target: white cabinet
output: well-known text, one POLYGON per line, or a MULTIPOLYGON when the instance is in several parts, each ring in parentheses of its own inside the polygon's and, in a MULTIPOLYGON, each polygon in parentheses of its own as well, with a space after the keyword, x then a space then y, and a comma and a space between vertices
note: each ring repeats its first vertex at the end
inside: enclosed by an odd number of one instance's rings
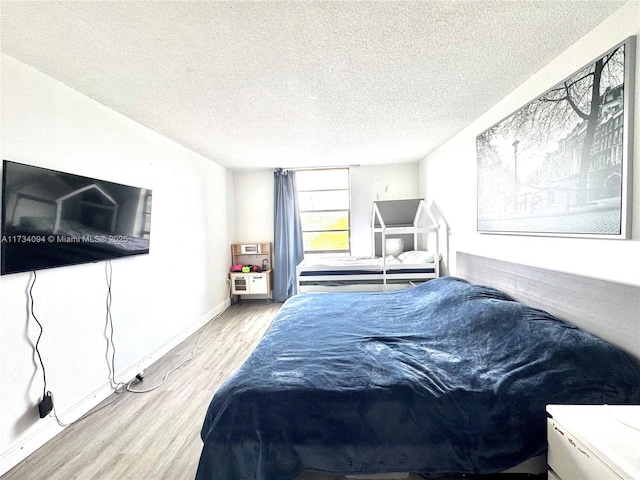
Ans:
POLYGON ((264 273, 251 275, 249 277, 250 288, 249 289, 251 294, 268 294, 268 273, 264 273))
POLYGON ((269 271, 258 273, 230 273, 232 289, 232 294, 240 295, 247 294, 261 294, 265 295, 269 294, 269 279, 270 269, 269 271))
POLYGON ((598 480, 615 479, 640 480, 640 405, 548 405, 546 410, 550 416, 547 421, 549 479, 558 480, 598 480))
POLYGON ((253 243, 236 244, 231 244, 231 255, 232 271, 229 275, 232 295, 255 295, 266 296, 268 300, 272 299, 272 247, 271 243, 253 243), (240 267, 246 267, 247 272, 240 272, 240 267))

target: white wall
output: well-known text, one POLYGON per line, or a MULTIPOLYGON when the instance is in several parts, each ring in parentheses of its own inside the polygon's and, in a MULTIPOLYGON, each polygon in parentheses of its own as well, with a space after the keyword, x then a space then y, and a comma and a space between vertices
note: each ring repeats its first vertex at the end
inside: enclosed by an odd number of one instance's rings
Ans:
MULTIPOLYGON (((351 167, 350 172, 351 194, 351 246, 353 255, 372 255, 370 227, 372 202, 378 200, 418 198, 418 163, 413 164, 403 164, 351 167)), ((266 241, 273 242, 273 223, 274 219, 273 198, 273 170, 260 170, 258 171, 237 171, 233 173, 236 210, 236 243, 266 241)))
MULTIPOLYGON (((591 62, 629 36, 640 34, 640 2, 634 2, 622 8, 566 51, 464 130, 420 163, 420 190, 427 198, 427 202, 435 202, 449 226, 449 254, 446 260, 451 273, 455 274, 455 251, 459 250, 515 262, 638 285, 640 280, 640 124, 637 120, 633 137, 635 155, 633 161, 635 172, 632 221, 633 227, 632 240, 623 240, 489 235, 476 233, 476 136, 591 62)), ((636 119, 640 111, 640 104, 638 67, 640 63, 636 52, 635 105, 636 119)))
POLYGON ((273 242, 274 230, 274 189, 273 170, 257 170, 253 171, 233 171, 234 199, 237 225, 234 243, 246 243, 273 242))
POLYGON ((373 201, 382 200, 393 200, 419 198, 419 191, 418 174, 419 170, 417 162, 412 164, 398 164, 352 167, 350 171, 351 191, 351 222, 352 232, 351 245, 352 255, 359 256, 373 255, 371 235, 371 217, 373 201))
MULTIPOLYGON (((152 189, 153 197, 150 254, 112 261, 112 312, 116 350, 115 364, 117 379, 127 381, 227 306, 229 246, 234 237, 233 180, 229 171, 101 105, 8 56, 2 54, 1 158, 152 189)), ((73 420, 110 394, 105 335, 106 264, 102 262, 40 271, 34 287, 35 313, 45 329, 39 346, 47 372, 47 388, 53 392, 56 411, 65 423, 73 420)), ((53 418, 39 419, 37 408, 43 389, 42 373, 32 348, 40 330, 28 314, 28 288, 33 276, 32 272, 0 276, 0 405, 0 475, 60 430, 53 418)))

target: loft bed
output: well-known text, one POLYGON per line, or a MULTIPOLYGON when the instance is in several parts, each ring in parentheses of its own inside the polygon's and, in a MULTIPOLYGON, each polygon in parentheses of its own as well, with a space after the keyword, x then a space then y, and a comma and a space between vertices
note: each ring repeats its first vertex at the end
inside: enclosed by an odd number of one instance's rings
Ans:
POLYGON ((378 201, 373 202, 371 217, 371 232, 373 256, 337 256, 309 255, 296 267, 297 293, 309 293, 339 291, 382 291, 399 289, 414 285, 439 277, 439 263, 440 257, 438 239, 439 224, 422 199, 408 199, 406 200, 378 201), (419 250, 422 242, 426 243, 425 237, 433 233, 432 247, 428 250, 419 250))
POLYGON ((305 470, 356 476, 410 472, 437 479, 446 474, 546 473, 546 404, 640 404, 640 352, 637 313, 640 302, 640 287, 592 279, 459 253, 456 272, 465 278, 441 277, 409 289, 395 291, 294 296, 287 301, 249 358, 213 395, 201 432, 203 447, 195 480, 260 479, 292 479, 305 470), (530 298, 534 306, 516 300, 530 298), (490 284, 503 285, 507 293, 490 284))

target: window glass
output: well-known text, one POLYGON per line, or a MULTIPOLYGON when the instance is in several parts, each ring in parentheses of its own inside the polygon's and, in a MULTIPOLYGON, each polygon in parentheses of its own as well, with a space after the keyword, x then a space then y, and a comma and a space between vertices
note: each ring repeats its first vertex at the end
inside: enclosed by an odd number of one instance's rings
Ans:
POLYGON ((330 231, 343 230, 348 231, 348 212, 322 212, 301 212, 301 219, 303 231, 330 231))
POLYGON ((346 167, 337 169, 309 170, 296 171, 296 179, 305 253, 350 253, 350 208, 349 171, 346 167))
POLYGON ((299 207, 301 211, 328 210, 349 210, 349 190, 313 191, 302 191, 298 190, 299 200, 299 207))
POLYGON ((349 241, 348 232, 303 232, 303 238, 305 249, 305 253, 316 253, 339 252, 344 252, 349 250, 349 241))
POLYGON ((347 168, 341 168, 338 169, 304 170, 297 171, 296 176, 297 187, 299 191, 328 190, 349 190, 349 177, 347 168))

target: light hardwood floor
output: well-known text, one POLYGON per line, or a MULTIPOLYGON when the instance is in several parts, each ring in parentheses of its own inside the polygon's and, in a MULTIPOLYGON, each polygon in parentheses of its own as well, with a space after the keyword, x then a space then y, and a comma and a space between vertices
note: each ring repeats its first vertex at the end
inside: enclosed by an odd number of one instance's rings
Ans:
MULTIPOLYGON (((1 480, 96 480, 129 479, 133 480, 178 479, 193 479, 202 445, 199 434, 205 412, 213 393, 227 376, 238 368, 258 342, 282 305, 261 300, 242 300, 229 308, 213 322, 204 335, 193 358, 170 376, 167 382, 155 391, 142 394, 126 393, 109 397, 103 405, 117 398, 115 402, 69 427, 3 476, 1 480)), ((188 357, 193 349, 202 329, 150 367, 145 373, 144 381, 133 387, 141 389, 150 388, 159 383, 167 372, 188 357)))
MULTIPOLYGON (((2 480, 190 480, 194 478, 202 445, 199 434, 206 409, 214 392, 226 378, 238 368, 257 344, 282 305, 254 300, 242 300, 229 308, 211 324, 204 335, 194 357, 170 376, 167 382, 154 391, 142 394, 126 393, 109 397, 102 404, 107 406, 69 427, 18 465, 1 477, 2 480)), ((148 368, 144 381, 134 387, 141 389, 150 388, 159 383, 167 372, 190 356, 202 329, 148 368)), ((296 480, 344 480, 344 477, 307 471, 301 474, 296 480)), ((412 474, 406 480, 419 480, 420 476, 412 474)), ((453 476, 449 478, 478 478, 473 476, 453 476)))

